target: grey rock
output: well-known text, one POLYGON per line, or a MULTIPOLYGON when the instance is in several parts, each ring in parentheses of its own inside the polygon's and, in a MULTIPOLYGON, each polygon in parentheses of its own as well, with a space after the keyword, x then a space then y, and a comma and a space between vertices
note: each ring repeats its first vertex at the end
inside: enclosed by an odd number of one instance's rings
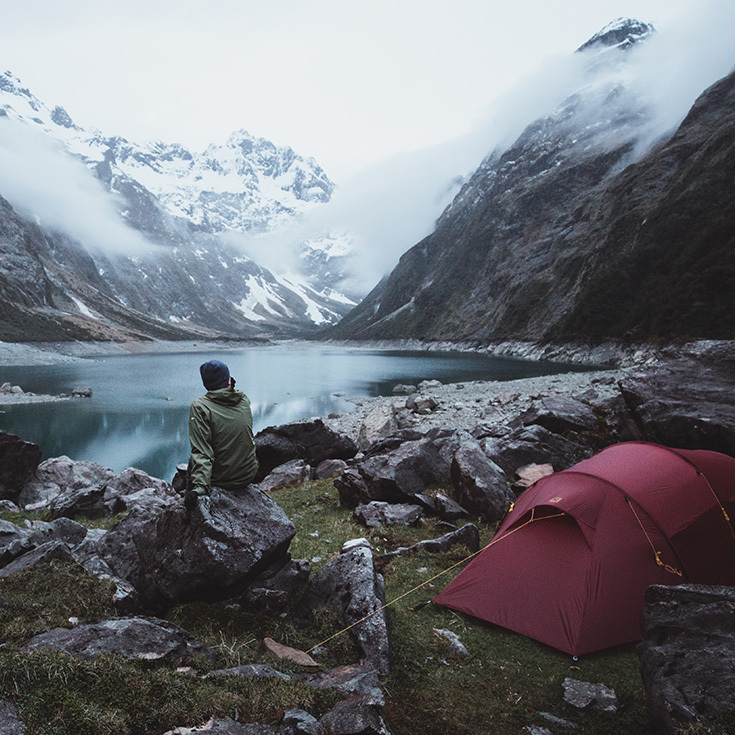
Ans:
POLYGON ((394 450, 384 454, 372 455, 360 460, 356 465, 358 477, 351 472, 346 472, 334 482, 339 492, 341 504, 351 506, 374 500, 380 500, 395 503, 410 503, 415 501, 415 496, 423 493, 430 485, 447 484, 449 480, 449 467, 432 441, 428 439, 422 439, 418 441, 407 441, 402 443, 394 450))
POLYGON ((698 357, 683 357, 656 368, 643 369, 621 381, 620 388, 627 407, 644 439, 665 445, 715 450, 735 457, 735 403, 731 400, 735 386, 735 357, 731 348, 723 346, 698 357))
POLYGON ((369 546, 359 545, 341 554, 327 563, 312 577, 298 606, 299 615, 306 619, 317 609, 323 607, 336 613, 346 626, 362 621, 349 631, 357 641, 362 651, 361 663, 365 668, 378 671, 382 676, 390 672, 390 649, 385 610, 381 609, 385 602, 384 583, 381 575, 376 574, 372 550, 369 546))
POLYGON ((381 501, 373 501, 370 503, 358 506, 353 513, 354 518, 359 522, 368 527, 376 527, 382 525, 398 525, 413 526, 417 525, 423 513, 423 509, 419 506, 411 504, 392 504, 381 501))
POLYGON ((326 459, 337 459, 348 460, 355 456, 358 448, 350 438, 329 429, 319 418, 313 421, 303 421, 264 429, 255 436, 256 451, 260 466, 256 480, 264 478, 276 467, 294 459, 303 459, 314 467, 326 459))
POLYGON ((361 705, 348 700, 339 703, 319 720, 318 735, 390 735, 390 731, 382 716, 380 708, 368 705, 361 705))
POLYGON ((11 561, 22 553, 32 548, 33 544, 27 539, 30 535, 30 531, 22 528, 8 521, 0 520, 0 567, 11 561))
POLYGON ((393 395, 409 395, 416 392, 419 389, 415 386, 407 384, 396 384, 392 390, 393 395))
POLYGON ((174 604, 195 599, 229 599, 243 592, 260 573, 277 563, 285 556, 295 528, 275 502, 255 485, 249 485, 241 490, 229 492, 214 487, 210 496, 202 497, 191 514, 178 504, 159 512, 135 508, 99 541, 99 554, 112 569, 115 575, 129 582, 138 592, 142 604, 154 610, 164 610, 174 604))
POLYGON ((469 512, 452 499, 443 493, 439 492, 434 497, 434 505, 435 513, 441 518, 445 520, 456 520, 460 518, 465 518, 470 516, 469 512))
POLYGON ((57 540, 62 541, 70 547, 76 546, 83 542, 88 533, 88 529, 80 523, 68 518, 59 518, 50 522, 36 521, 31 522, 29 526, 29 540, 38 545, 46 542, 50 540, 57 540))
POLYGON ((472 440, 462 445, 456 452, 451 467, 451 476, 459 504, 463 507, 477 513, 485 520, 491 522, 499 520, 504 516, 515 496, 508 486, 504 472, 486 456, 478 442, 472 440))
POLYGON ((385 694, 377 672, 366 668, 358 664, 350 664, 329 670, 312 673, 297 674, 293 677, 315 688, 323 688, 332 689, 345 695, 352 701, 368 705, 385 706, 385 694))
POLYGON ((596 450, 591 446, 580 443, 568 437, 556 434, 539 425, 530 426, 516 429, 506 436, 501 438, 492 437, 483 439, 480 443, 484 453, 508 475, 512 476, 517 468, 531 464, 551 464, 555 471, 563 470, 593 455, 596 450))
POLYGON ((294 459, 275 468, 259 483, 260 488, 264 491, 268 492, 274 489, 287 486, 297 486, 304 482, 312 479, 312 467, 302 459, 294 459))
POLYGON ((101 506, 106 485, 116 475, 113 471, 94 462, 74 461, 65 456, 46 460, 39 465, 34 475, 24 486, 18 497, 18 504, 27 509, 34 509, 44 507, 64 492, 69 497, 78 497, 80 505, 87 507, 96 507, 95 503, 101 506))
POLYGON ((294 560, 287 554, 279 563, 261 573, 253 582, 243 597, 243 603, 252 608, 258 609, 274 615, 278 615, 286 611, 290 599, 297 591, 301 591, 308 581, 311 569, 310 563, 306 560, 294 560))
POLYGON ((594 431, 598 426, 597 416, 589 405, 575 398, 565 395, 553 395, 544 398, 533 408, 521 415, 517 420, 518 425, 525 426, 534 424, 542 426, 553 433, 561 434, 567 431, 594 431))
POLYGON ((583 682, 567 677, 563 682, 565 703, 577 710, 594 710, 613 713, 618 711, 618 701, 614 690, 602 684, 583 682))
POLYGON ((37 469, 42 457, 41 449, 35 444, 21 440, 18 436, 0 431, 0 498, 15 501, 24 485, 37 469))
POLYGON ((420 415, 427 415, 435 411, 438 407, 437 401, 430 397, 417 394, 411 394, 406 402, 406 407, 413 412, 420 415))
POLYGON ((391 435, 399 429, 398 424, 395 407, 390 403, 383 403, 381 402, 367 414, 362 423, 359 430, 357 445, 360 451, 364 451, 379 441, 386 437, 391 435))
POLYGON ((327 459, 318 464, 314 473, 314 479, 319 480, 324 479, 328 479, 340 474, 346 470, 348 466, 344 460, 334 459, 327 459))
POLYGON ((4 578, 24 569, 27 569, 42 563, 46 563, 52 560, 70 561, 74 559, 69 548, 63 541, 50 541, 32 549, 21 555, 16 558, 0 570, 0 578, 4 578))
POLYGON ((27 730, 20 717, 16 706, 10 701, 0 699, 0 735, 26 735, 27 730))
POLYGON ((219 656, 216 652, 200 644, 182 628, 167 621, 149 617, 136 616, 125 618, 115 618, 80 624, 72 628, 57 628, 33 637, 22 650, 31 652, 49 649, 64 651, 80 658, 90 659, 108 653, 114 653, 125 658, 161 661, 173 666, 179 666, 190 662, 196 657, 203 658, 211 664, 215 664, 219 656))
POLYGON ((479 529, 474 524, 468 523, 458 529, 449 532, 438 538, 424 540, 408 547, 402 547, 382 555, 381 559, 389 559, 398 556, 406 556, 421 551, 436 553, 446 551, 456 544, 465 544, 472 553, 478 551, 480 547, 479 529))
POLYGON ((20 512, 20 508, 13 502, 7 499, 0 499, 0 511, 4 511, 11 512, 15 513, 20 512))
POLYGON ((91 398, 93 394, 92 388, 87 386, 79 387, 72 389, 72 396, 77 397, 84 397, 91 398))
POLYGON ((127 468, 106 483, 104 497, 104 502, 107 509, 107 515, 113 515, 127 511, 135 507, 150 506, 154 509, 162 510, 164 506, 178 500, 178 495, 171 484, 158 478, 153 477, 142 470, 135 468, 127 468))
POLYGON ((544 712, 543 711, 538 714, 546 720, 551 723, 567 729, 578 729, 578 725, 570 721, 556 716, 550 713, 544 712))
POLYGON ((360 459, 390 452, 396 449, 405 442, 410 441, 417 441, 423 439, 424 435, 419 431, 412 429, 400 428, 392 434, 378 441, 365 451, 360 459))
POLYGON ((687 584, 674 586, 651 586, 646 593, 646 603, 641 618, 642 641, 637 647, 650 719, 655 732, 673 735, 689 722, 735 713, 735 588, 687 584))

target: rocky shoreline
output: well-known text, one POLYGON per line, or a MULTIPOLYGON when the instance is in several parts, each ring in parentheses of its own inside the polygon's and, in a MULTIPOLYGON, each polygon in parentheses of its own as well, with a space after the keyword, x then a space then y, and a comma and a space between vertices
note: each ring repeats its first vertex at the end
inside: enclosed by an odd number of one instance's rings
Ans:
POLYGON ((429 381, 413 394, 434 403, 436 407, 425 413, 413 411, 409 406, 411 396, 399 395, 388 397, 362 398, 350 399, 355 409, 342 415, 331 415, 323 419, 330 428, 349 437, 354 441, 358 441, 361 429, 370 415, 394 415, 397 423, 396 428, 409 428, 424 433, 433 428, 450 427, 455 430, 471 430, 481 423, 504 424, 532 407, 535 402, 547 397, 561 395, 574 395, 594 403, 611 399, 619 394, 618 382, 629 373, 631 369, 612 369, 549 375, 505 381, 476 381, 448 384, 429 381))

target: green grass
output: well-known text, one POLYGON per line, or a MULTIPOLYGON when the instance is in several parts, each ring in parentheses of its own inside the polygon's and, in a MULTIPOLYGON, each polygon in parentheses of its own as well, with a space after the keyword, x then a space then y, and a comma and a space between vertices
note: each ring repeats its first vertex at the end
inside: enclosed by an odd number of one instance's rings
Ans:
MULTIPOLYGON (((379 564, 386 581, 388 602, 412 592, 387 608, 394 670, 384 681, 387 694, 385 713, 393 735, 486 735, 517 735, 533 724, 559 731, 539 714, 545 712, 576 723, 578 735, 606 734, 647 735, 649 730, 638 660, 633 645, 582 657, 579 661, 530 639, 436 605, 416 606, 432 598, 454 577, 462 565, 420 586, 469 555, 467 548, 459 546, 440 554, 419 553, 379 564), (617 714, 569 712, 564 706, 562 683, 567 676, 615 688, 620 706, 617 714), (447 628, 457 633, 472 655, 469 659, 453 658, 447 651, 448 642, 434 634, 433 628, 447 628)), ((86 662, 58 652, 24 653, 21 645, 38 632, 69 623, 68 618, 91 619, 112 615, 110 585, 90 577, 76 564, 50 562, 0 581, 0 696, 15 701, 31 735, 84 735, 88 734, 145 735, 203 723, 213 715, 226 715, 244 722, 277 723, 285 709, 302 707, 318 718, 339 700, 335 693, 314 690, 297 681, 249 680, 233 677, 207 679, 173 671, 160 663, 128 661, 109 655, 86 662)), ((172 609, 167 617, 222 654, 222 668, 248 663, 266 663, 287 674, 302 671, 297 665, 276 658, 261 647, 264 636, 306 651, 343 628, 336 616, 322 612, 308 627, 298 628, 292 617, 272 618, 223 603, 196 602, 172 609)), ((314 571, 339 553, 345 540, 365 535, 379 554, 445 533, 432 518, 423 520, 417 528, 385 527, 369 530, 353 521, 351 509, 338 508, 338 494, 329 480, 274 491, 272 495, 298 527, 290 549, 294 558, 322 559, 311 564, 314 571)), ((324 669, 357 661, 360 653, 348 631, 328 642, 315 656, 324 669)), ((692 735, 730 732, 726 725, 698 723, 686 731, 692 735)), ((491 539, 496 527, 478 523, 483 545, 491 539)))

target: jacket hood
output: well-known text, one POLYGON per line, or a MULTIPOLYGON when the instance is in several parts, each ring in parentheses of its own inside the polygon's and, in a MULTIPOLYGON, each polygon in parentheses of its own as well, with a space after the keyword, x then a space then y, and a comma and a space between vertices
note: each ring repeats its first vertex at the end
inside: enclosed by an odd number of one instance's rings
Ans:
POLYGON ((243 391, 236 390, 231 387, 226 387, 217 390, 207 391, 206 396, 209 399, 221 405, 236 405, 240 403, 244 396, 243 391))

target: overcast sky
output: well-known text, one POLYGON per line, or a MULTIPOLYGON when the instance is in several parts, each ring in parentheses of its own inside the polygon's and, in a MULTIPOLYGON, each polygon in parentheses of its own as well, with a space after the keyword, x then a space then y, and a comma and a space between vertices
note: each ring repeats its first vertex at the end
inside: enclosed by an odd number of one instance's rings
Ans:
POLYGON ((397 154, 435 145, 466 133, 493 100, 534 69, 571 52, 611 20, 627 15, 663 28, 700 0, 436 0, 60 0, 1 0, 0 66, 16 74, 47 106, 63 105, 77 123, 137 141, 152 139, 182 143, 197 150, 225 140, 233 130, 242 128, 316 159, 336 182, 397 154))

